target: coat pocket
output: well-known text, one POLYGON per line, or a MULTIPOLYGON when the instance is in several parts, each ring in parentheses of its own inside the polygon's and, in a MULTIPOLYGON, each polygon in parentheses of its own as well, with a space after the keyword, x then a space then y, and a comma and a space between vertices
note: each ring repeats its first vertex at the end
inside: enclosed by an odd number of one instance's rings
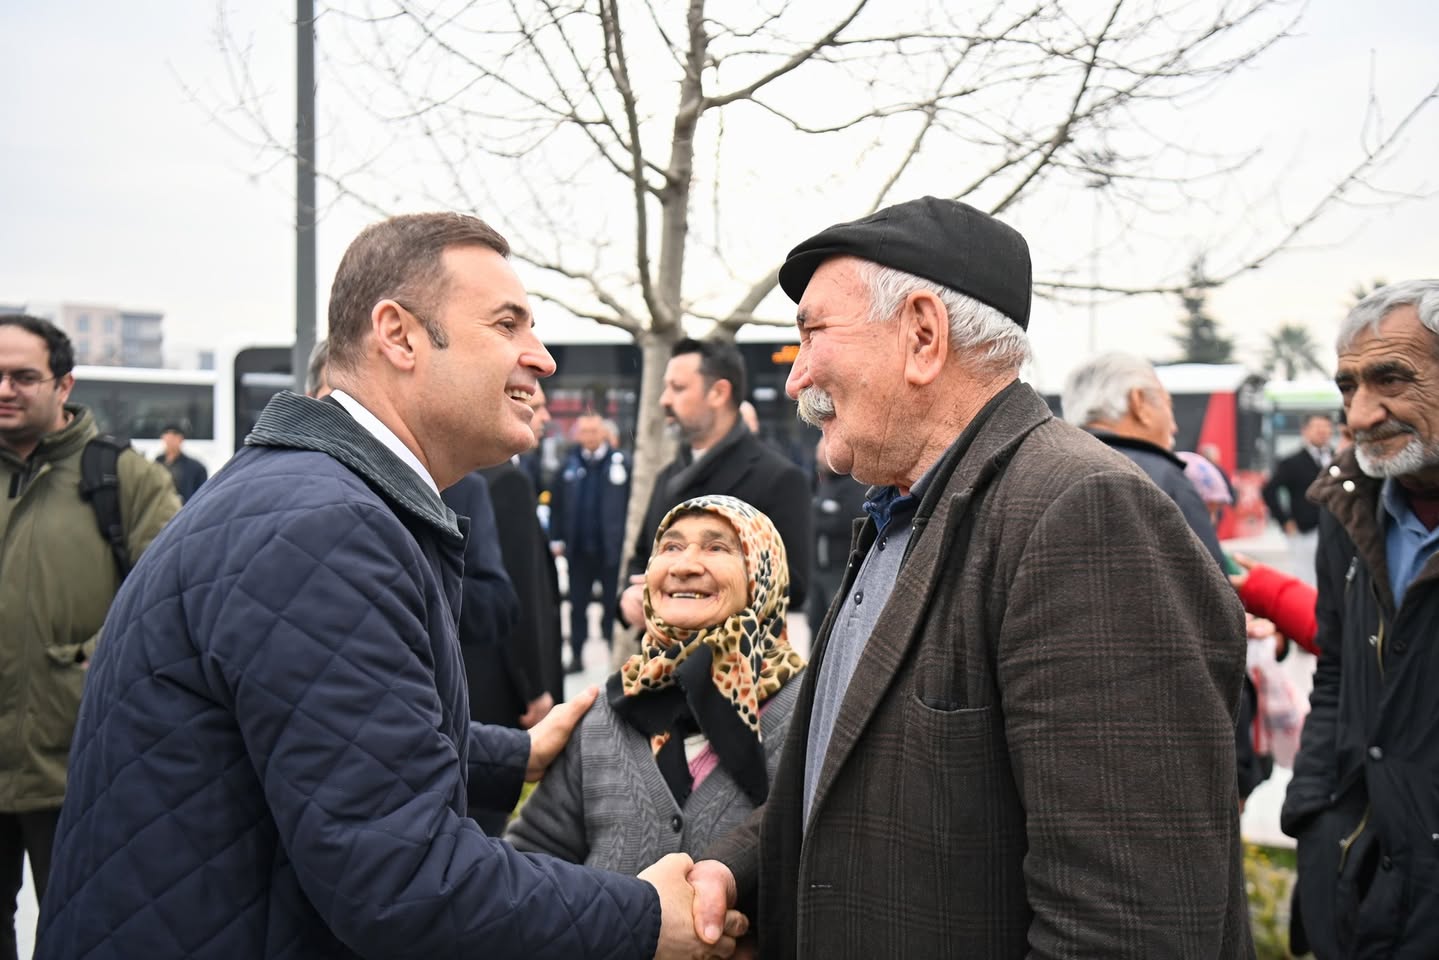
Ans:
POLYGON ((907 696, 903 736, 899 741, 900 757, 893 774, 900 787, 899 804, 915 824, 928 824, 927 833, 953 841, 964 838, 971 842, 992 829, 997 788, 1010 781, 1005 753, 996 740, 997 709, 992 706, 969 708, 939 709, 912 695, 907 696))
POLYGON ((1351 801, 1314 812, 1298 829, 1296 852, 1299 894, 1305 931, 1316 957, 1345 956, 1348 944, 1352 943, 1358 914, 1361 878, 1371 865, 1371 852, 1375 850, 1375 837, 1367 821, 1367 810, 1356 796, 1351 801))
POLYGON ((46 648, 48 662, 36 678, 32 691, 34 718, 32 745, 44 762, 54 767, 47 774, 62 783, 81 700, 86 671, 82 663, 77 660, 82 644, 56 644, 46 648))
MULTIPOLYGON (((959 930, 1000 929, 1013 917, 1005 911, 1013 904, 1024 902, 1023 856, 1026 844, 1022 806, 1016 794, 1008 753, 1004 744, 1002 714, 997 705, 939 710, 911 692, 905 698, 904 729, 898 739, 899 759, 886 774, 896 783, 894 808, 889 814, 897 836, 889 852, 913 881, 902 893, 898 909, 924 921, 918 925, 952 939, 959 930)), ((911 932, 909 956, 938 956, 957 953, 952 942, 928 952, 911 932)))

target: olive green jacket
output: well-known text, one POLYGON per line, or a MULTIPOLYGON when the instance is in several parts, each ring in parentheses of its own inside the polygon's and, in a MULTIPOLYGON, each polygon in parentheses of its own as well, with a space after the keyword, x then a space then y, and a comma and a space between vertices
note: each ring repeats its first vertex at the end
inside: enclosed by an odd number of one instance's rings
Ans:
MULTIPOLYGON (((66 406, 74 417, 67 426, 45 437, 26 461, 0 447, 0 812, 18 813, 59 807, 63 798, 69 747, 79 705, 86 661, 92 651, 120 579, 114 555, 101 535, 93 508, 80 495, 80 460, 85 444, 98 433, 92 414, 81 406, 66 406)), ((140 555, 181 505, 168 472, 133 451, 122 452, 117 465, 122 517, 132 561, 140 555)))

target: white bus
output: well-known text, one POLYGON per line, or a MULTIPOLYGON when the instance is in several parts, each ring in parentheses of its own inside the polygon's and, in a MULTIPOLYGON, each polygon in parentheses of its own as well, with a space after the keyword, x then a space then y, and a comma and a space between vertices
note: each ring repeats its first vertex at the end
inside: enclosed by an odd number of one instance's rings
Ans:
POLYGON ((264 367, 259 360, 276 361, 280 348, 242 348, 216 351, 216 370, 138 368, 117 366, 76 365, 71 401, 91 408, 101 431, 129 441, 142 454, 153 459, 163 448, 161 432, 172 424, 185 431, 185 452, 203 463, 212 475, 231 457, 271 395, 292 385, 288 357, 264 367))
POLYGON ((142 454, 152 459, 162 450, 161 434, 167 426, 176 425, 186 433, 185 452, 203 463, 212 473, 224 463, 233 448, 233 439, 226 434, 216 408, 219 376, 215 370, 185 370, 79 365, 74 368, 75 383, 70 400, 91 409, 101 431, 129 441, 142 454))

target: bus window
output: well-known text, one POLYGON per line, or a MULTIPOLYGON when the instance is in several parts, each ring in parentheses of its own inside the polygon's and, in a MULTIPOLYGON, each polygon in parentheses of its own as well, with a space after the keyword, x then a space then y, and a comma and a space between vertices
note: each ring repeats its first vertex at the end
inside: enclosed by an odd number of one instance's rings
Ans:
POLYGON ((214 419, 213 386, 201 384, 113 380, 85 380, 77 377, 70 400, 90 408, 101 431, 126 439, 157 439, 167 425, 178 425, 184 432, 188 440, 206 441, 214 439, 214 419))

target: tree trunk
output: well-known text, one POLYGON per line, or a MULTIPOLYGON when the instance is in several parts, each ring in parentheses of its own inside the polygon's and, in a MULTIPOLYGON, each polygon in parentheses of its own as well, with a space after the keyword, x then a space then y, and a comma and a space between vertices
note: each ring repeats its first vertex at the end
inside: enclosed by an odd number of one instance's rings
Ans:
MULTIPOLYGON (((663 332, 646 331, 638 335, 642 359, 641 384, 637 407, 637 420, 630 495, 625 532, 625 550, 621 563, 620 593, 628 586, 628 563, 641 528, 657 474, 673 457, 675 446, 666 429, 665 416, 660 403, 665 372, 672 346, 680 339, 682 332, 676 329, 663 332)), ((617 623, 612 641, 612 660, 616 670, 630 654, 638 652, 638 630, 628 629, 617 623)))

